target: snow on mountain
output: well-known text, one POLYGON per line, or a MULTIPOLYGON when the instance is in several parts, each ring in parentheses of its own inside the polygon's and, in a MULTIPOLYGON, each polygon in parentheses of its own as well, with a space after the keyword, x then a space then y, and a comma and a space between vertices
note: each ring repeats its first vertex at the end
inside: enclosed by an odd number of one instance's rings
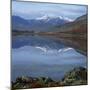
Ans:
POLYGON ((67 23, 72 21, 72 20, 66 17, 60 16, 56 16, 44 15, 44 16, 33 19, 27 20, 22 18, 18 16, 12 16, 12 19, 13 29, 22 30, 35 30, 44 31, 49 30, 47 29, 53 27, 57 26, 61 26, 67 23))
POLYGON ((67 17, 64 17, 64 20, 66 20, 70 22, 71 22, 75 21, 67 17))
POLYGON ((44 16, 36 18, 36 20, 43 20, 48 21, 52 19, 54 19, 65 20, 70 22, 74 21, 73 20, 67 17, 59 16, 54 16, 44 15, 44 16))
POLYGON ((51 18, 47 15, 44 15, 44 16, 36 18, 36 20, 49 20, 51 18))

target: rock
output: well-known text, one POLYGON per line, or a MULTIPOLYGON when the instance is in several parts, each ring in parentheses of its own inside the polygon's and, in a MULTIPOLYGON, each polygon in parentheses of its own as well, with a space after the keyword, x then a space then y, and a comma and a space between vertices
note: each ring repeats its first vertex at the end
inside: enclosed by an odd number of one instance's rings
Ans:
POLYGON ((62 81, 64 85, 74 85, 87 84, 87 69, 82 67, 77 67, 79 68, 75 68, 71 71, 66 74, 62 81))
POLYGON ((15 82, 12 82, 12 89, 20 89, 35 88, 50 87, 55 87, 64 86, 79 85, 86 85, 87 83, 87 69, 82 67, 77 67, 79 68, 74 68, 74 69, 67 73, 66 74, 62 80, 60 81, 55 81, 48 77, 39 77, 37 78, 33 77, 29 77, 21 76, 23 77, 18 77, 15 82))
POLYGON ((46 76, 45 81, 46 84, 50 82, 54 82, 51 78, 47 77, 46 76))

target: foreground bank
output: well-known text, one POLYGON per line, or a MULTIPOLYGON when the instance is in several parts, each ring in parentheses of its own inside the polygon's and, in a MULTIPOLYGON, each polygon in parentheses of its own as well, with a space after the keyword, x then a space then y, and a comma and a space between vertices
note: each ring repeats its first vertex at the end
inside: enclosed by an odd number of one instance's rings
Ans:
POLYGON ((51 87, 55 87, 66 86, 81 85, 87 85, 87 69, 82 67, 77 67, 79 68, 75 68, 69 72, 67 72, 63 79, 59 81, 55 81, 52 79, 48 77, 37 77, 39 78, 34 77, 30 77, 22 76, 17 78, 15 82, 12 82, 12 89, 23 89, 32 88, 36 88, 51 87))

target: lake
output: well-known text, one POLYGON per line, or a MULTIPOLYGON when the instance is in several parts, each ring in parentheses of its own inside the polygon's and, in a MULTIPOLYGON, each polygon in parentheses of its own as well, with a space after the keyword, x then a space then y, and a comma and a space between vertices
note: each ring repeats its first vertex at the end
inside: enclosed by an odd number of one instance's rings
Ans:
POLYGON ((14 81, 17 77, 22 76, 26 76, 37 77, 41 76, 45 77, 49 77, 55 80, 60 80, 64 77, 65 73, 71 70, 76 67, 82 66, 83 67, 87 67, 87 60, 86 56, 78 52, 73 48, 67 45, 66 45, 61 41, 57 39, 50 37, 45 37, 36 35, 32 36, 18 35, 20 36, 13 36, 12 39, 12 67, 11 71, 12 75, 12 81, 14 81))

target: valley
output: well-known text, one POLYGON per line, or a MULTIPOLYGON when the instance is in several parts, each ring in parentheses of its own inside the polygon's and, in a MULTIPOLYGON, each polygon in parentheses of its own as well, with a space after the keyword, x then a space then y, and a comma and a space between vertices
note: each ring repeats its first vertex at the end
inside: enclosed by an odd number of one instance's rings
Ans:
POLYGON ((71 46, 72 47, 76 48, 75 49, 83 54, 87 55, 87 15, 83 15, 85 16, 82 16, 78 18, 73 22, 67 23, 59 27, 60 26, 52 28, 55 30, 47 31, 46 29, 46 32, 42 31, 24 30, 25 31, 19 30, 13 30, 12 35, 12 36, 23 35, 30 35, 35 36, 33 35, 45 36, 57 38, 59 40, 61 40, 65 43, 71 46))

